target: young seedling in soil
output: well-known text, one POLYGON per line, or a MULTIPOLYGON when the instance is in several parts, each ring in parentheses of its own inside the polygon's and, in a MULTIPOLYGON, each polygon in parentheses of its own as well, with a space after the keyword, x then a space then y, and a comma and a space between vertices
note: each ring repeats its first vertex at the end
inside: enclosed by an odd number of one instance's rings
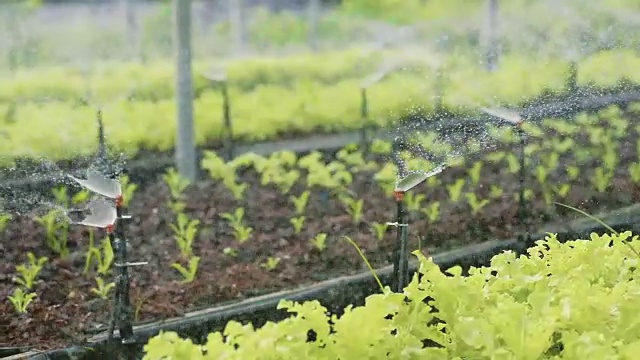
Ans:
POLYGON ((247 241, 250 237, 253 230, 251 227, 245 226, 244 221, 244 216, 245 212, 243 207, 239 207, 232 213, 224 213, 220 215, 222 219, 228 220, 230 226, 232 227, 234 236, 240 245, 241 244, 247 241))
POLYGON ((182 284, 193 282, 196 276, 199 263, 201 257, 194 256, 189 259, 188 264, 186 268, 179 263, 175 263, 171 264, 172 268, 176 269, 183 276, 183 280, 181 282, 182 284))
POLYGON ((19 276, 13 278, 13 281, 25 287, 26 289, 31 290, 35 284, 36 279, 44 265, 48 261, 48 257, 44 257, 36 258, 32 252, 28 252, 28 257, 29 261, 27 265, 21 264, 16 266, 16 270, 19 274, 19 276))
POLYGON ((279 257, 268 257, 266 261, 260 265, 262 267, 269 271, 275 271, 279 264, 281 260, 279 257))
POLYGON ((386 223, 372 222, 372 227, 376 235, 376 237, 378 241, 382 241, 387 231, 389 225, 386 223))
POLYGON ((314 238, 310 240, 311 243, 314 247, 316 249, 320 252, 322 252, 326 249, 327 245, 326 243, 327 235, 326 233, 318 233, 314 238))
POLYGON ((299 234, 302 230, 302 228, 306 219, 306 217, 304 216, 297 216, 299 217, 292 218, 290 219, 290 223, 291 223, 294 229, 294 234, 299 234))
POLYGON ((35 293, 26 293, 20 288, 16 288, 12 294, 8 298, 13 306, 17 313, 21 314, 25 314, 27 312, 27 308, 31 302, 35 299, 36 295, 35 293))

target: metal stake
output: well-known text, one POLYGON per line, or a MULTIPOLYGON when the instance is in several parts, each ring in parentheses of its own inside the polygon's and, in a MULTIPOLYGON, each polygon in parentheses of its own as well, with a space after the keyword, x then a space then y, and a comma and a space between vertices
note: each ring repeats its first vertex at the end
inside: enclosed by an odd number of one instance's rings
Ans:
POLYGON ((393 279, 392 289, 394 292, 401 293, 408 281, 408 256, 407 252, 408 246, 408 225, 406 222, 406 212, 404 208, 404 191, 394 191, 394 196, 396 200, 397 208, 397 217, 396 221, 397 231, 397 239, 394 250, 393 279))
POLYGON ((526 161, 525 155, 526 135, 521 124, 516 128, 520 139, 519 174, 519 207, 518 216, 520 225, 524 232, 519 237, 521 241, 530 241, 530 235, 528 227, 527 216, 525 193, 526 161))

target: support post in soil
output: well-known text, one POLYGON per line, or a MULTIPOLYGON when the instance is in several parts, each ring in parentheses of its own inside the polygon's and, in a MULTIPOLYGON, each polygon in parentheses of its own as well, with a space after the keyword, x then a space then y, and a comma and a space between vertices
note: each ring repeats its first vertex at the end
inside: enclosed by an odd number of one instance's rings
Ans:
POLYGON ((517 127, 517 132, 519 137, 520 143, 519 166, 519 202, 518 217, 521 228, 524 232, 519 237, 521 241, 530 241, 530 235, 528 227, 525 192, 526 164, 525 150, 526 142, 526 135, 522 127, 522 122, 517 127))
POLYGON ((222 99, 223 99, 223 118, 225 130, 224 139, 224 144, 226 159, 228 161, 232 160, 234 156, 235 151, 234 147, 233 134, 232 124, 230 112, 230 102, 228 88, 228 83, 226 79, 220 83, 222 99))
POLYGON ((129 266, 136 265, 143 265, 146 263, 128 263, 128 242, 125 237, 122 224, 123 220, 130 220, 131 216, 123 215, 123 198, 120 196, 115 199, 116 213, 116 220, 115 224, 107 228, 110 241, 116 253, 116 261, 115 266, 118 270, 115 283, 114 306, 109 331, 109 340, 113 340, 113 333, 117 322, 121 343, 124 347, 122 352, 125 359, 134 359, 136 341, 133 330, 133 313, 130 298, 130 289, 129 266))
POLYGON ((404 206, 404 198, 405 192, 400 190, 395 190, 394 195, 397 206, 397 216, 395 225, 397 228, 397 238, 394 250, 393 279, 392 289, 394 292, 401 293, 408 282, 408 256, 407 252, 408 246, 408 225, 406 222, 406 212, 404 206))
POLYGON ((362 122, 361 131, 361 146, 363 153, 363 157, 364 155, 365 159, 368 154, 369 148, 368 144, 367 123, 369 115, 367 89, 366 87, 361 87, 361 124, 362 122))

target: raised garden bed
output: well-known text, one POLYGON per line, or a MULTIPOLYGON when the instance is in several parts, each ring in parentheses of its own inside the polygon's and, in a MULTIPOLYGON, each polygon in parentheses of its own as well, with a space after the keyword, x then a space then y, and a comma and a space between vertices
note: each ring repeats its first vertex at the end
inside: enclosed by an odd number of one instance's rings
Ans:
MULTIPOLYGON (((380 290, 369 270, 354 275, 344 276, 294 290, 283 291, 251 298, 187 313, 180 317, 139 325, 134 328, 139 351, 147 340, 162 331, 176 331, 181 336, 190 338, 197 342, 205 342, 208 333, 223 330, 227 322, 231 320, 252 323, 256 328, 268 321, 278 321, 288 316, 287 312, 274 310, 281 299, 301 302, 318 299, 331 313, 340 314, 345 307, 350 304, 357 306, 362 305, 367 296, 380 290)), ((466 269, 471 266, 479 266, 487 264, 493 255, 505 250, 510 250, 521 253, 539 239, 544 238, 547 232, 558 234, 558 239, 562 241, 577 238, 587 238, 590 233, 607 231, 600 224, 589 219, 578 219, 568 223, 554 224, 542 227, 540 231, 531 235, 531 241, 522 241, 518 239, 494 240, 442 252, 433 256, 433 261, 444 270, 457 265, 466 269)), ((104 333, 91 338, 86 346, 77 346, 43 352, 33 351, 22 353, 34 360, 103 359, 113 355, 113 350, 104 333)), ((604 214, 597 215, 616 231, 639 231, 640 205, 635 205, 604 214)), ((377 275, 385 285, 391 281, 392 267, 386 266, 375 271, 377 275)), ((411 259, 409 267, 412 274, 417 268, 417 261, 411 259)))
MULTIPOLYGON (((159 181, 139 189, 131 200, 129 211, 135 218, 126 230, 131 243, 131 260, 149 261, 150 265, 134 269, 132 286, 133 302, 139 308, 137 321, 164 319, 183 315, 194 309, 210 307, 225 301, 241 299, 364 271, 363 264, 354 249, 341 237, 349 236, 356 241, 376 268, 388 265, 395 238, 388 228, 379 241, 373 223, 383 223, 394 220, 395 205, 389 193, 382 190, 372 179, 376 170, 355 171, 352 184, 337 188, 344 195, 348 189, 363 200, 362 218, 354 222, 341 200, 319 188, 312 189, 301 231, 296 234, 291 219, 298 217, 289 196, 298 196, 307 188, 305 175, 285 194, 274 185, 261 185, 254 170, 239 171, 239 182, 248 184, 245 197, 237 201, 223 183, 210 180, 193 184, 185 193, 185 214, 202 222, 192 252, 201 258, 195 282, 180 284, 180 274, 171 268, 171 263, 182 261, 169 225, 175 222, 175 216, 165 204, 171 196, 164 182, 159 181), (221 214, 234 212, 239 206, 245 209, 245 222, 255 230, 249 240, 240 244, 221 214), (309 241, 321 233, 328 234, 325 250, 321 251, 309 241)), ((610 109, 595 117, 585 115, 590 122, 570 135, 553 137, 554 132, 545 127, 542 136, 530 139, 531 148, 527 186, 532 192, 528 208, 528 220, 531 230, 551 221, 562 222, 575 216, 555 209, 545 201, 545 195, 590 211, 619 208, 638 200, 640 194, 631 171, 638 160, 636 145, 638 135, 633 127, 634 107, 623 113, 610 109), (600 143, 602 139, 615 146, 615 171, 610 173, 606 163, 611 149, 600 143), (538 164, 549 174, 544 183, 537 182, 534 172, 538 164), (558 152, 559 163, 547 169, 549 153, 558 152), (575 139, 575 144, 563 152, 560 147, 565 139, 575 139), (574 177, 562 164, 577 167, 581 176, 574 177), (607 181, 600 190, 594 188, 598 178, 607 181), (570 189, 560 197, 558 189, 566 184, 570 189), (603 129, 612 133, 601 133, 595 129, 603 129)), ((87 230, 71 226, 67 244, 70 253, 67 259, 62 259, 45 245, 45 228, 34 221, 30 214, 13 218, 3 233, 2 257, 6 260, 0 269, 0 298, 6 298, 16 286, 11 280, 16 264, 25 263, 27 251, 49 257, 34 288, 37 295, 26 315, 18 316, 9 302, 0 303, 0 334, 7 334, 1 346, 24 346, 27 339, 32 347, 44 350, 82 343, 104 329, 108 319, 109 302, 96 297, 90 290, 96 286, 94 270, 84 275, 87 230)), ((423 193, 426 197, 413 213, 410 230, 413 249, 421 236, 423 248, 433 255, 450 249, 495 238, 512 238, 520 234, 515 196, 518 185, 517 173, 512 171, 508 154, 500 158, 486 154, 476 184, 469 172, 476 162, 448 169, 437 177, 440 184, 427 183, 415 190, 416 194, 423 193), (463 194, 473 194, 478 199, 488 199, 489 203, 476 212, 463 194), (461 200, 453 201, 449 188, 459 180, 463 179, 461 200), (436 202, 440 204, 439 217, 432 222, 426 220, 428 208, 436 202)))

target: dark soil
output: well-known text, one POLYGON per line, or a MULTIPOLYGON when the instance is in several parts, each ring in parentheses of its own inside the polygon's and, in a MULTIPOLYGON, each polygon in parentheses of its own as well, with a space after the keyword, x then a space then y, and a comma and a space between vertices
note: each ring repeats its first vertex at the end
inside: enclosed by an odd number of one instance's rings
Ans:
MULTIPOLYGON (((371 180, 373 172, 355 173, 351 190, 364 200, 364 217, 355 224, 338 199, 313 189, 306 213, 306 222, 300 234, 295 234, 288 220, 296 215, 288 196, 300 194, 305 188, 305 184, 296 184, 289 194, 283 194, 273 186, 261 186, 255 173, 247 172, 240 177, 250 184, 244 204, 237 202, 220 182, 204 181, 192 185, 186 192, 186 214, 201 221, 200 229, 192 251, 201 258, 196 280, 189 284, 180 284, 180 274, 169 265, 181 258, 169 225, 176 219, 166 205, 170 193, 161 179, 140 189, 133 197, 128 212, 135 217, 125 228, 131 246, 130 261, 148 261, 149 265, 132 268, 132 305, 139 307, 138 322, 178 316, 194 309, 323 280, 366 270, 363 261, 343 236, 349 236, 359 244, 374 267, 390 264, 396 229, 389 227, 383 241, 377 241, 371 223, 395 221, 395 205, 391 194, 386 194, 371 180), (238 245, 229 227, 219 215, 244 205, 246 211, 245 222, 255 230, 247 242, 238 245), (321 232, 328 233, 327 248, 321 253, 308 241, 321 232), (278 257, 282 260, 271 272, 261 266, 269 257, 278 257), (222 253, 228 247, 239 250, 235 258, 222 253)), ((63 261, 46 246, 44 228, 28 215, 15 217, 1 234, 0 255, 3 259, 0 272, 0 346, 32 346, 39 349, 65 347, 89 338, 108 324, 111 302, 100 299, 89 290, 95 286, 95 273, 83 274, 88 230, 72 225, 68 242, 71 255, 63 261), (17 264, 26 263, 28 250, 49 258, 34 289, 37 296, 24 316, 17 315, 7 298, 16 286, 12 279, 17 264)), ((441 201, 441 219, 431 225, 421 213, 412 213, 410 236, 413 248, 421 238, 426 252, 432 253, 494 238, 512 238, 522 233, 517 216, 518 204, 514 196, 519 188, 517 175, 510 173, 505 161, 496 165, 486 161, 479 185, 464 189, 473 190, 481 198, 488 198, 490 185, 499 185, 505 192, 476 215, 472 214, 464 196, 457 204, 450 203, 445 186, 467 176, 464 168, 450 168, 438 176, 443 185, 433 190, 423 183, 413 192, 426 194, 425 206, 432 201, 441 201)), ((581 177, 573 183, 568 197, 562 201, 589 211, 618 208, 639 200, 640 193, 628 176, 628 163, 637 161, 635 145, 638 137, 634 130, 620 146, 622 166, 607 192, 596 193, 589 179, 596 164, 581 164, 581 177)), ((536 194, 527 208, 529 225, 533 230, 550 221, 561 221, 565 218, 575 218, 574 214, 559 211, 544 203, 537 183, 531 174, 527 181, 536 194)), ((559 184, 565 176, 562 164, 577 165, 570 155, 561 160, 561 166, 548 182, 559 184)), ((95 241, 104 238, 101 232, 95 241)))

